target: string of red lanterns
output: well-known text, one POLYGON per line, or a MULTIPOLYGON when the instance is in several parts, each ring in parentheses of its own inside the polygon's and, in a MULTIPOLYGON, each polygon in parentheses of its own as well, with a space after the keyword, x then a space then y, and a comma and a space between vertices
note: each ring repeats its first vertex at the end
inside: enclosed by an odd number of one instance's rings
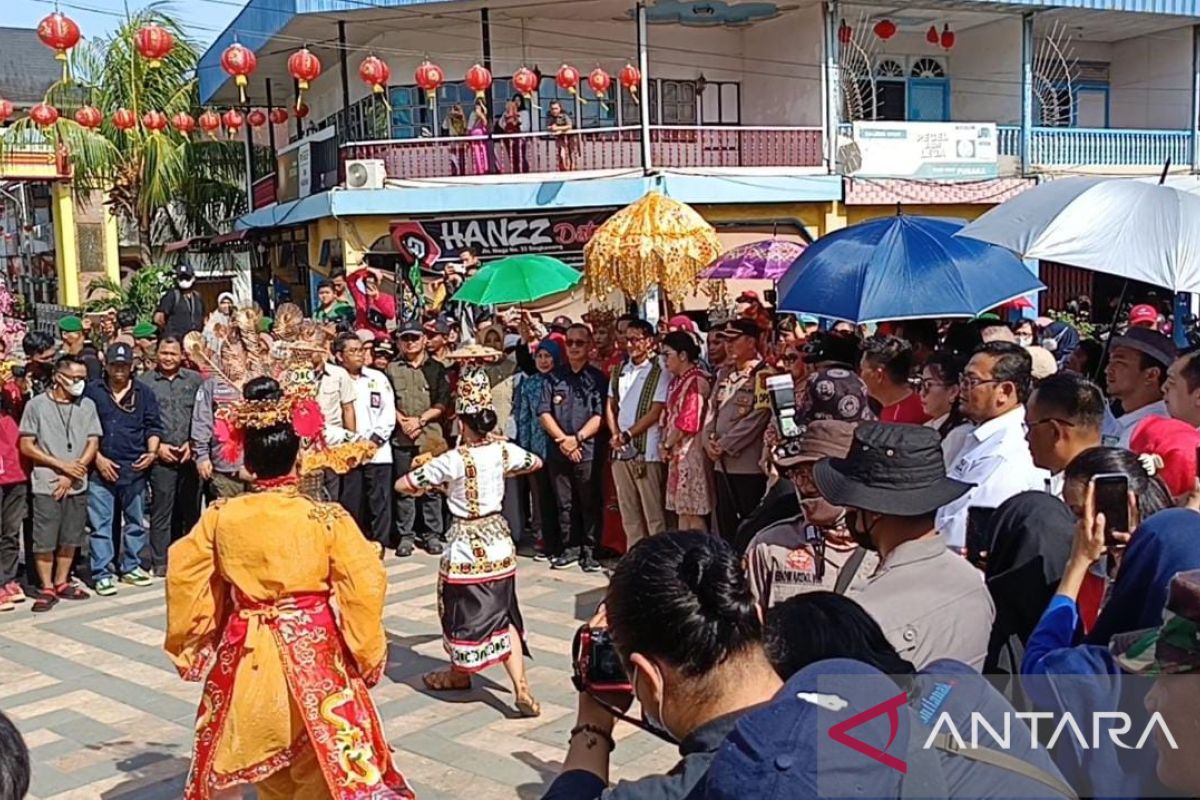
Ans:
POLYGON ((174 36, 167 30, 155 23, 151 22, 139 30, 135 37, 136 47, 140 55, 148 61, 148 67, 152 69, 160 68, 163 61, 174 48, 174 36))

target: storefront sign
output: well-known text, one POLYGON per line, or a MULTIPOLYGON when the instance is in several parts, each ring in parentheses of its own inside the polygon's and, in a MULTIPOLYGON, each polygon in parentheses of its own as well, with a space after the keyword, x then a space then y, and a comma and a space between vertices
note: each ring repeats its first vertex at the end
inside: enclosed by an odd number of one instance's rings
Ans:
POLYGON ((607 208, 570 212, 553 212, 534 214, 516 212, 508 214, 420 219, 393 223, 393 238, 398 229, 410 237, 419 230, 427 236, 432 246, 425 249, 427 253, 437 252, 435 260, 456 261, 462 251, 470 247, 477 249, 483 261, 521 254, 535 254, 553 256, 575 266, 583 263, 583 249, 596 230, 616 209, 607 208))
POLYGON ((853 136, 859 163, 850 165, 854 176, 948 180, 982 180, 996 178, 998 174, 997 126, 993 123, 906 122, 863 122, 854 122, 853 136))
POLYGON ((277 157, 277 187, 276 200, 281 203, 302 198, 330 188, 337 182, 337 145, 334 128, 330 127, 315 132, 278 150, 277 157))

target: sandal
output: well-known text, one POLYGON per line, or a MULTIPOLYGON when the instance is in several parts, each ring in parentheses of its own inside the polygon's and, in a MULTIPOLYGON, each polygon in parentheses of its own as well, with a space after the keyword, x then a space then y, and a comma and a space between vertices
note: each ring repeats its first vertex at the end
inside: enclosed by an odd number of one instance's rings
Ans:
POLYGON ((471 675, 449 669, 427 673, 422 676, 422 681, 426 689, 437 692, 446 691, 462 691, 471 689, 471 675))
POLYGON ((55 587, 54 591, 59 599, 68 600, 84 600, 90 598, 90 594, 82 589, 77 585, 73 583, 66 583, 55 587))
POLYGON ((44 613, 50 611, 58 602, 58 598, 56 594, 53 590, 41 590, 38 594, 35 601, 32 606, 31 611, 35 613, 44 613))
POLYGON ((539 717, 541 713, 541 707, 530 691, 527 680, 522 680, 516 692, 516 697, 515 704, 520 716, 524 718, 530 718, 539 717))

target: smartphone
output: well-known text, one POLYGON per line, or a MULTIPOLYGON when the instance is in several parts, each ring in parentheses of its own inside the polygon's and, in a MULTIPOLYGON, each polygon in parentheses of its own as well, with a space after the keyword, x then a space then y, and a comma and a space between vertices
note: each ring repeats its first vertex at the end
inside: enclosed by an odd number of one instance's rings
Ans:
POLYGON ((1111 546, 1117 543, 1112 537, 1113 531, 1129 532, 1130 528, 1128 492, 1128 478, 1122 473, 1104 473, 1095 475, 1092 479, 1094 504, 1094 512, 1105 515, 1105 537, 1106 545, 1111 546))
POLYGON ((992 533, 992 520, 996 509, 992 507, 982 507, 974 506, 968 508, 966 535, 966 557, 971 564, 982 569, 985 565, 985 559, 991 545, 992 533))
POLYGON ((796 415, 796 408, 794 382, 792 375, 790 374, 774 375, 766 378, 766 386, 780 435, 785 439, 800 437, 801 431, 796 415))
POLYGON ((1198 479, 1200 479, 1200 445, 1196 449, 1196 474, 1198 479))

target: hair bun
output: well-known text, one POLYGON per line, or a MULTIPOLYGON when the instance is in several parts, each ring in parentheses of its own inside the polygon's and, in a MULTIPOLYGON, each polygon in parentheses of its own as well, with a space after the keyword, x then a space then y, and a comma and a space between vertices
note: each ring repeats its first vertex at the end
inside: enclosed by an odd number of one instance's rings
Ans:
POLYGON ((696 597, 702 613, 711 619, 719 618, 723 615, 722 588, 724 577, 721 573, 720 564, 715 560, 712 552, 708 548, 695 547, 686 552, 680 564, 678 572, 680 579, 696 597))

